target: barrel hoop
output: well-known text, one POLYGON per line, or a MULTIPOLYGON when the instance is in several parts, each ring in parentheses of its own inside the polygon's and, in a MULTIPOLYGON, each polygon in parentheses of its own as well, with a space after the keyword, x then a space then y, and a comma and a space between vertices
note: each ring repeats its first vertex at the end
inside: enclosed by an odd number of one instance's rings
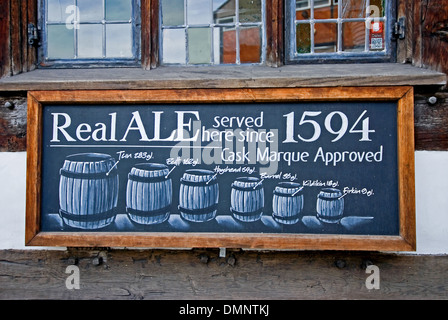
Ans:
POLYGON ((230 211, 234 214, 244 216, 251 216, 261 214, 263 211, 263 207, 260 208, 254 211, 246 212, 241 212, 236 210, 232 208, 230 208, 230 211))
POLYGON ((273 192, 273 196, 274 195, 281 197, 294 197, 302 195, 302 190, 300 190, 297 192, 292 193, 288 194, 282 193, 278 191, 274 190, 273 192))
POLYGON ((340 214, 336 216, 328 216, 317 213, 317 218, 319 218, 327 220, 332 220, 336 221, 341 219, 340 218, 344 215, 342 214, 340 214))
POLYGON ((212 179, 208 181, 203 181, 199 182, 184 180, 186 179, 182 178, 180 180, 183 185, 188 186, 209 186, 214 185, 218 183, 217 179, 212 179))
POLYGON ((128 207, 126 207, 126 212, 131 215, 143 217, 156 216, 168 213, 170 212, 170 205, 167 206, 159 209, 149 211, 145 210, 139 210, 128 207))
POLYGON ((118 175, 118 170, 114 169, 108 173, 107 172, 87 173, 79 173, 68 171, 64 169, 60 169, 60 175, 68 178, 81 179, 96 180, 101 179, 105 179, 114 177, 118 175))
POLYGON ((237 186, 234 184, 231 185, 232 189, 239 191, 252 191, 259 190, 263 188, 263 186, 261 183, 254 187, 250 186, 243 187, 239 186, 237 186))
POLYGON ((278 219, 285 220, 293 220, 298 218, 299 216, 299 214, 297 214, 290 216, 282 216, 274 214, 273 213, 273 217, 278 219))
POLYGON ((128 179, 131 181, 137 182, 141 182, 146 183, 144 182, 152 183, 163 182, 168 180, 168 177, 164 176, 154 177, 143 177, 134 175, 130 173, 128 175, 128 179))
POLYGON ((210 206, 205 208, 193 209, 189 209, 178 206, 178 208, 182 213, 192 215, 199 215, 211 213, 216 210, 217 210, 218 205, 216 204, 214 204, 210 206))
POLYGON ((337 197, 331 198, 332 197, 327 197, 319 195, 318 198, 319 199, 327 201, 332 201, 339 200, 339 199, 342 195, 337 197))
POLYGON ((82 215, 70 213, 61 209, 60 208, 59 213, 61 217, 71 221, 82 222, 95 222, 108 219, 113 217, 116 215, 116 211, 115 208, 104 212, 93 214, 82 215))

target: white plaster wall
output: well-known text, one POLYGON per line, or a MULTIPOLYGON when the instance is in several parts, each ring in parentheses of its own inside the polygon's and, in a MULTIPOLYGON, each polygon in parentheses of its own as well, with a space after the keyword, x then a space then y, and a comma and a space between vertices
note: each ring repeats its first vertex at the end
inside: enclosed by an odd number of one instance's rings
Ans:
MULTIPOLYGON (((415 153, 416 173, 415 179, 416 183, 416 210, 417 232, 417 254, 448 254, 448 152, 436 152, 420 151, 415 153)), ((7 249, 45 249, 38 247, 25 247, 24 242, 26 190, 26 152, 12 153, 0 152, 0 250, 7 249)))

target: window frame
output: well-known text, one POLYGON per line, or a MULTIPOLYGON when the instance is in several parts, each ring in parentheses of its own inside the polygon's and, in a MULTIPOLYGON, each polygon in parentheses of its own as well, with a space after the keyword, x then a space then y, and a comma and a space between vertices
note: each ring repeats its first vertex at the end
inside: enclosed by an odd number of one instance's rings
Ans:
MULTIPOLYGON (((132 49, 133 57, 129 58, 75 58, 71 59, 55 58, 48 58, 47 55, 48 46, 47 33, 47 23, 46 19, 47 15, 47 10, 46 6, 47 0, 38 0, 38 7, 37 22, 41 37, 41 44, 38 49, 38 62, 40 67, 63 68, 76 68, 99 67, 141 67, 141 60, 142 52, 141 47, 142 41, 141 36, 142 22, 141 15, 142 17, 141 0, 132 0, 132 19, 131 23, 132 31, 132 49)), ((77 42, 76 36, 74 41, 77 42)))
MULTIPOLYGON (((391 17, 388 21, 388 27, 389 49, 386 53, 374 56, 370 55, 345 54, 331 57, 321 54, 315 56, 290 59, 288 50, 290 38, 288 34, 291 30, 291 25, 287 20, 292 18, 290 9, 295 0, 265 0, 265 7, 265 57, 263 63, 253 65, 258 66, 279 67, 283 65, 326 63, 330 64, 335 63, 368 63, 375 62, 392 63, 397 61, 398 39, 393 36, 392 32, 394 24, 397 20, 397 8, 398 0, 390 0, 390 13, 391 17)), ((77 68, 100 67, 112 68, 117 67, 139 67, 146 71, 163 66, 167 67, 172 65, 162 65, 160 57, 160 43, 159 39, 161 30, 159 23, 160 19, 159 0, 135 0, 139 6, 136 23, 140 33, 134 36, 139 45, 138 56, 133 60, 120 61, 116 59, 108 60, 64 60, 57 60, 45 61, 43 54, 46 40, 44 36, 43 21, 44 12, 42 10, 42 3, 46 0, 37 0, 38 11, 37 16, 37 23, 41 37, 41 45, 38 49, 38 67, 49 68, 77 68)), ((229 64, 210 64, 209 66, 229 66, 229 64)), ((199 65, 180 65, 182 66, 193 67, 199 65)))
MULTIPOLYGON (((345 52, 323 53, 315 53, 297 54, 295 51, 295 14, 295 6, 296 0, 285 0, 285 15, 284 40, 285 44, 284 63, 289 64, 332 63, 361 63, 384 62, 396 62, 397 56, 397 41, 393 34, 393 27, 397 17, 396 0, 389 0, 385 9, 389 17, 386 16, 386 30, 385 39, 386 50, 377 52, 345 52)), ((336 18, 341 24, 344 19, 336 18)), ((338 1, 333 3, 337 5, 338 1)))
MULTIPOLYGON (((162 16, 162 0, 158 0, 158 5, 159 9, 158 20, 159 25, 158 32, 158 54, 160 58, 159 62, 161 66, 215 66, 238 65, 266 65, 267 47, 267 9, 269 0, 260 0, 261 8, 261 22, 243 22, 239 21, 239 0, 235 1, 235 10, 236 15, 232 22, 211 22, 208 24, 197 25, 188 23, 188 21, 184 21, 184 25, 170 25, 164 26, 162 16), (210 63, 201 64, 189 63, 188 50, 188 34, 185 35, 186 47, 186 52, 185 63, 163 63, 163 29, 175 29, 179 30, 184 29, 187 34, 189 28, 211 28, 211 56, 210 63), (214 28, 235 28, 236 35, 235 52, 236 54, 235 63, 215 63, 214 58, 214 28), (247 27, 256 27, 260 29, 260 62, 241 62, 240 48, 239 45, 240 31, 247 27)), ((187 16, 187 0, 184 0, 184 4, 185 16, 187 16)), ((210 0, 212 6, 214 0, 210 0)))

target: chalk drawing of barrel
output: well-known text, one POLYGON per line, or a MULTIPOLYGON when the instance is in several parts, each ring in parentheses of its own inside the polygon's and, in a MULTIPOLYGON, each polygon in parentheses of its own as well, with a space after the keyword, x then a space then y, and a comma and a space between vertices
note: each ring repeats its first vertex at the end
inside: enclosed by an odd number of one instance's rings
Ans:
POLYGON ((240 221, 247 222, 253 222, 261 219, 264 207, 264 190, 262 182, 259 178, 253 177, 239 177, 232 183, 231 196, 231 206, 230 210, 234 218, 240 221))
POLYGON ((323 222, 330 223, 338 223, 343 216, 344 206, 344 198, 342 198, 342 193, 339 189, 331 188, 325 188, 320 191, 317 197, 317 203, 316 208, 317 214, 317 218, 323 222))
POLYGON ((128 179, 126 193, 126 209, 128 216, 133 222, 146 225, 162 223, 168 219, 171 211, 172 195, 172 181, 168 176, 169 170, 166 165, 153 163, 140 163, 133 166, 128 175, 128 179))
POLYGON ((219 188, 217 178, 213 171, 198 169, 191 169, 185 171, 182 178, 179 193, 179 210, 182 218, 192 222, 205 222, 214 219, 217 213, 217 206, 219 198, 219 188))
POLYGON ((64 223, 71 227, 90 230, 104 227, 112 223, 115 219, 118 196, 119 179, 115 161, 110 155, 97 153, 82 153, 67 156, 60 171, 59 196, 59 204, 60 208, 59 213, 64 223))
POLYGON ((300 184, 292 182, 280 182, 275 188, 273 194, 273 200, 272 204, 273 208, 273 211, 272 215, 274 220, 280 223, 285 224, 294 224, 299 221, 301 212, 302 212, 304 203, 303 188, 300 184))

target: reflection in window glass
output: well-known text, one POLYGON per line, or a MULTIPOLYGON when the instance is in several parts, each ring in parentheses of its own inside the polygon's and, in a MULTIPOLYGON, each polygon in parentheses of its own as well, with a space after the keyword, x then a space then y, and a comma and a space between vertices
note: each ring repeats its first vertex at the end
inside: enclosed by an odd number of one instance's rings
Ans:
POLYGON ((213 37, 215 39, 219 39, 219 41, 215 41, 213 49, 214 55, 214 64, 236 64, 236 30, 231 28, 223 27, 215 27, 213 37))
POLYGON ((71 29, 67 29, 65 25, 50 25, 47 30, 48 34, 47 36, 48 42, 47 50, 49 58, 60 59, 73 59, 75 55, 74 46, 74 35, 71 29))
POLYGON ((78 31, 78 58, 103 58, 102 33, 102 25, 96 24, 85 24, 81 25, 78 31))
POLYGON ((163 47, 162 49, 164 53, 163 58, 163 63, 172 64, 184 64, 186 60, 186 50, 185 29, 164 29, 162 35, 163 43, 163 47))
POLYGON ((213 0, 213 17, 214 21, 212 21, 216 24, 223 23, 227 23, 234 24, 236 19, 235 2, 235 0, 213 0))
POLYGON ((132 16, 132 5, 131 0, 105 0, 106 11, 106 19, 111 21, 116 20, 130 20, 132 16))
POLYGON ((211 64, 211 28, 188 28, 188 44, 189 42, 188 50, 189 64, 211 64))
POLYGON ((167 26, 172 25, 184 25, 184 0, 161 0, 162 16, 162 24, 167 26))
POLYGON ((337 52, 337 23, 316 23, 314 26, 314 53, 326 53, 337 52))
POLYGON ((44 55, 46 60, 75 60, 92 59, 96 60, 117 59, 134 60, 137 56, 134 34, 137 26, 133 13, 133 6, 136 6, 137 0, 45 0, 44 35, 45 39, 44 55))
POLYGON ((111 24, 106 26, 106 57, 111 58, 124 58, 132 56, 132 38, 131 34, 132 32, 132 28, 130 24, 111 24))
POLYGON ((289 55, 293 57, 298 57, 311 54, 340 54, 349 53, 366 54, 373 52, 386 51, 384 41, 387 30, 386 25, 385 8, 390 0, 313 0, 291 0, 294 11, 290 22, 295 24, 295 28, 290 28, 294 32, 290 35, 293 40, 289 55), (376 25, 370 22, 374 17, 376 25))
POLYGON ((48 7, 47 14, 47 20, 51 22, 63 22, 65 23, 67 18, 72 14, 70 6, 74 6, 74 0, 47 0, 47 9, 48 7), (66 10, 68 11, 70 12, 66 12, 66 10))
POLYGON ((239 31, 240 58, 241 63, 260 63, 261 37, 261 28, 257 27, 248 27, 246 28, 241 28, 239 31))
POLYGON ((310 38, 311 27, 309 23, 304 23, 302 24, 297 24, 296 27, 296 39, 297 53, 301 54, 302 53, 310 53, 311 51, 311 36, 310 38))
POLYGON ((340 0, 342 4, 342 8, 341 9, 342 11, 340 16, 345 19, 348 18, 361 18, 365 17, 366 8, 367 4, 367 0, 340 0))
POLYGON ((342 36, 343 46, 342 50, 348 52, 360 52, 364 51, 365 47, 365 22, 348 22, 342 24, 343 31, 342 36))
POLYGON ((218 64, 263 63, 265 53, 264 34, 265 30, 264 13, 264 0, 161 0, 161 6, 162 28, 161 49, 162 64, 204 64, 208 65, 218 64), (176 46, 173 39, 174 35, 180 38, 182 33, 182 44, 176 46), (186 46, 181 52, 179 46, 186 46), (184 13, 186 9, 186 21, 184 21, 184 13), (171 52, 167 50, 178 50, 178 52, 171 52))
POLYGON ((261 9, 261 0, 239 0, 239 18, 240 22, 261 22, 262 19, 261 14, 262 14, 261 9))
POLYGON ((187 24, 191 25, 210 24, 212 20, 212 14, 210 6, 210 0, 187 0, 187 24))
POLYGON ((103 18, 104 14, 102 1, 82 0, 77 0, 77 4, 79 11, 79 16, 78 20, 81 22, 90 21, 101 21, 103 18))

